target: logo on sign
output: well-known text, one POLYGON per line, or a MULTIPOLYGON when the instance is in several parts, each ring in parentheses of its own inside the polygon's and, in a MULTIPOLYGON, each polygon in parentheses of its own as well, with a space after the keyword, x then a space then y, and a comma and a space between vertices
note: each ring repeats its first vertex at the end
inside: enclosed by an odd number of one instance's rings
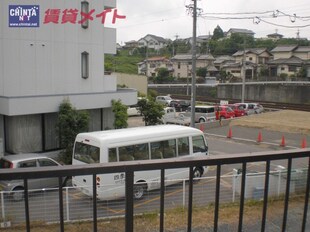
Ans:
POLYGON ((39 22, 40 17, 39 16, 39 5, 9 5, 9 27, 39 27, 40 23, 39 22))

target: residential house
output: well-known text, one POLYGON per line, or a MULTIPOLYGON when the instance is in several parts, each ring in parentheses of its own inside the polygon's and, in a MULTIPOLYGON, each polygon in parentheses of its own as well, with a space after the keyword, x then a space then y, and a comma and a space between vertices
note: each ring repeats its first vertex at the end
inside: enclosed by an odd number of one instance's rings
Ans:
POLYGON ((149 34, 144 37, 138 40, 138 46, 141 47, 147 47, 151 49, 158 50, 162 49, 162 48, 166 47, 169 41, 168 40, 161 37, 149 34))
POLYGON ((0 78, 0 137, 6 153, 44 152, 60 148, 57 127, 57 117, 60 104, 67 99, 78 110, 87 110, 90 114, 89 131, 102 130, 107 127, 112 128, 114 120, 111 101, 119 98, 125 105, 134 105, 137 100, 137 91, 130 89, 117 89, 117 81, 115 76, 104 76, 104 54, 116 52, 116 29, 104 27, 100 19, 96 19, 82 23, 44 23, 44 13, 51 9, 61 9, 60 13, 67 9, 77 9, 81 12, 87 13, 87 9, 95 9, 98 13, 110 8, 116 8, 116 0, 102 1, 54 1, 38 0, 34 3, 40 6, 40 12, 39 27, 12 28, 8 26, 9 14, 9 7, 15 7, 19 4, 24 5, 24 1, 15 1, 13 6, 11 0, 2 0, 0 12, 5 20, 1 20, 0 41, 0 67, 1 71, 0 78))
POLYGON ((271 76, 278 76, 284 74, 290 77, 296 77, 298 73, 302 67, 306 68, 307 72, 307 77, 310 77, 310 47, 308 46, 287 45, 285 46, 278 46, 271 51, 273 55, 274 59, 268 63, 271 76))
POLYGON ((278 33, 271 33, 273 34, 268 34, 267 37, 269 39, 273 39, 271 40, 276 41, 283 38, 283 35, 282 35, 278 33))
MULTIPOLYGON (((178 54, 171 58, 171 60, 173 67, 174 73, 174 77, 179 78, 183 78, 190 77, 192 76, 191 72, 192 68, 192 55, 190 54, 178 54)), ((214 65, 215 58, 210 54, 198 54, 196 60, 196 68, 205 67, 207 68, 208 72, 208 76, 214 75, 214 74, 218 72, 214 65)))
POLYGON ((235 59, 231 56, 227 55, 222 55, 224 56, 219 56, 215 58, 214 65, 216 69, 220 71, 221 69, 222 71, 223 66, 228 63, 235 63, 235 59))
POLYGON ((228 30, 225 34, 226 37, 231 37, 232 34, 237 34, 246 35, 254 37, 254 33, 255 34, 253 31, 246 29, 232 28, 228 30))
POLYGON ((158 69, 161 68, 167 68, 169 72, 173 73, 173 66, 170 60, 165 57, 152 57, 150 58, 145 60, 145 61, 138 63, 138 74, 147 75, 145 76, 152 77, 156 77, 158 73, 158 69))
POLYGON ((130 49, 138 48, 139 46, 138 47, 138 42, 134 40, 132 40, 124 43, 126 44, 123 46, 123 48, 130 49))
POLYGON ((293 56, 294 55, 294 51, 298 48, 298 45, 285 45, 281 46, 278 46, 272 50, 271 49, 272 56, 273 54, 273 59, 276 60, 282 58, 287 58, 287 59, 293 56))

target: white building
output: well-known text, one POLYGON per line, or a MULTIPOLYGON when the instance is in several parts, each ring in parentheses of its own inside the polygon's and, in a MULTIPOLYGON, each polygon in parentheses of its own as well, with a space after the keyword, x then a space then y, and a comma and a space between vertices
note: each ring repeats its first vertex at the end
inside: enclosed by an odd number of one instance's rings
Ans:
POLYGON ((1 0, 0 19, 0 137, 3 141, 5 153, 38 152, 59 149, 56 126, 58 108, 64 99, 68 99, 77 110, 88 110, 91 116, 90 131, 112 128, 114 119, 111 107, 111 99, 121 100, 126 105, 136 104, 137 91, 129 89, 117 89, 116 76, 104 76, 104 53, 116 53, 116 30, 105 26, 98 15, 107 9, 116 7, 116 0, 72 1, 38 0, 31 2, 37 10, 36 12, 29 8, 29 1, 19 0, 1 0), (19 19, 31 18, 35 21, 39 11, 39 24, 35 27, 16 27, 28 24, 8 24, 15 22, 17 15, 19 19), (92 14, 93 18, 85 21, 82 13, 89 14, 94 10, 92 14), (19 11, 16 5, 26 9, 19 11))

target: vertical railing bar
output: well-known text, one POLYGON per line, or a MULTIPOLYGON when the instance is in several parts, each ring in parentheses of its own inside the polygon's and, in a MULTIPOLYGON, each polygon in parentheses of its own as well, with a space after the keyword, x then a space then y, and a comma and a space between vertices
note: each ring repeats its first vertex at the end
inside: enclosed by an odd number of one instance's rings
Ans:
POLYGON ((60 221, 60 231, 63 232, 64 232, 64 214, 63 209, 64 211, 63 204, 63 191, 62 193, 63 178, 61 177, 58 178, 59 190, 58 188, 59 194, 59 213, 60 219, 59 217, 60 221))
POLYGON ((93 174, 93 184, 92 182, 93 187, 92 192, 93 190, 93 231, 96 232, 97 232, 97 185, 96 174, 93 174))
POLYGON ((245 162, 243 162, 242 167, 242 177, 241 190, 240 203, 239 216, 239 220, 238 231, 241 232, 242 232, 243 220, 244 203, 245 197, 245 193, 246 179, 246 175, 247 169, 246 171, 247 165, 247 163, 245 162))
POLYGON ((133 199, 134 179, 134 175, 133 171, 126 171, 126 187, 125 191, 126 195, 126 203, 125 222, 125 232, 133 232, 133 199))
POLYGON ((215 202, 214 219, 214 232, 216 232, 218 229, 218 224, 219 208, 220 192, 220 188, 221 172, 221 165, 217 165, 217 169, 216 182, 216 191, 215 202))
POLYGON ((310 180, 310 158, 309 156, 308 166, 307 183, 306 188, 305 201, 304 208, 303 219, 302 226, 302 230, 300 231, 304 232, 306 227, 307 217, 308 205, 309 201, 308 197, 309 199, 309 192, 310 182, 309 184, 310 180))
POLYGON ((287 178, 286 186, 285 201, 283 217, 282 230, 284 232, 286 231, 287 218, 288 210, 289 199, 290 189, 291 174, 292 164, 292 158, 288 158, 287 178))
POLYGON ((264 195, 263 210, 262 219, 261 232, 263 232, 265 231, 266 221, 267 211, 268 199, 269 183, 270 175, 269 177, 270 171, 270 160, 269 160, 267 161, 266 162, 265 180, 264 195))
POLYGON ((190 167, 189 170, 189 188, 188 192, 189 190, 188 203, 188 227, 187 231, 190 232, 191 232, 192 222, 192 209, 193 201, 192 203, 193 199, 193 167, 190 167))
POLYGON ((28 187, 28 183, 27 179, 24 179, 24 195, 25 205, 26 227, 27 232, 30 232, 30 221, 29 206, 29 202, 28 187))
POLYGON ((164 204, 165 188, 165 169, 161 169, 161 181, 160 198, 160 231, 163 232, 164 230, 164 204))

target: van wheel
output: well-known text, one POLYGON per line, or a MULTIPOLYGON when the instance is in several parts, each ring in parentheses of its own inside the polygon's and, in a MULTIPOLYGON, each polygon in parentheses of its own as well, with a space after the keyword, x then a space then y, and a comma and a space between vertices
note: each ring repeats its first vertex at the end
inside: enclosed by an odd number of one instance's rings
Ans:
POLYGON ((203 174, 203 172, 201 168, 195 168, 194 170, 193 177, 194 179, 198 179, 198 181, 200 177, 201 178, 203 174))
POLYGON ((24 190, 23 192, 24 188, 22 187, 17 187, 13 189, 12 195, 11 195, 13 200, 16 201, 20 201, 24 199, 24 190))
POLYGON ((204 123, 205 121, 205 119, 201 118, 199 119, 199 123, 204 123))
POLYGON ((134 199, 138 200, 143 198, 144 195, 146 190, 146 186, 147 185, 138 183, 134 185, 133 189, 133 193, 134 199))

